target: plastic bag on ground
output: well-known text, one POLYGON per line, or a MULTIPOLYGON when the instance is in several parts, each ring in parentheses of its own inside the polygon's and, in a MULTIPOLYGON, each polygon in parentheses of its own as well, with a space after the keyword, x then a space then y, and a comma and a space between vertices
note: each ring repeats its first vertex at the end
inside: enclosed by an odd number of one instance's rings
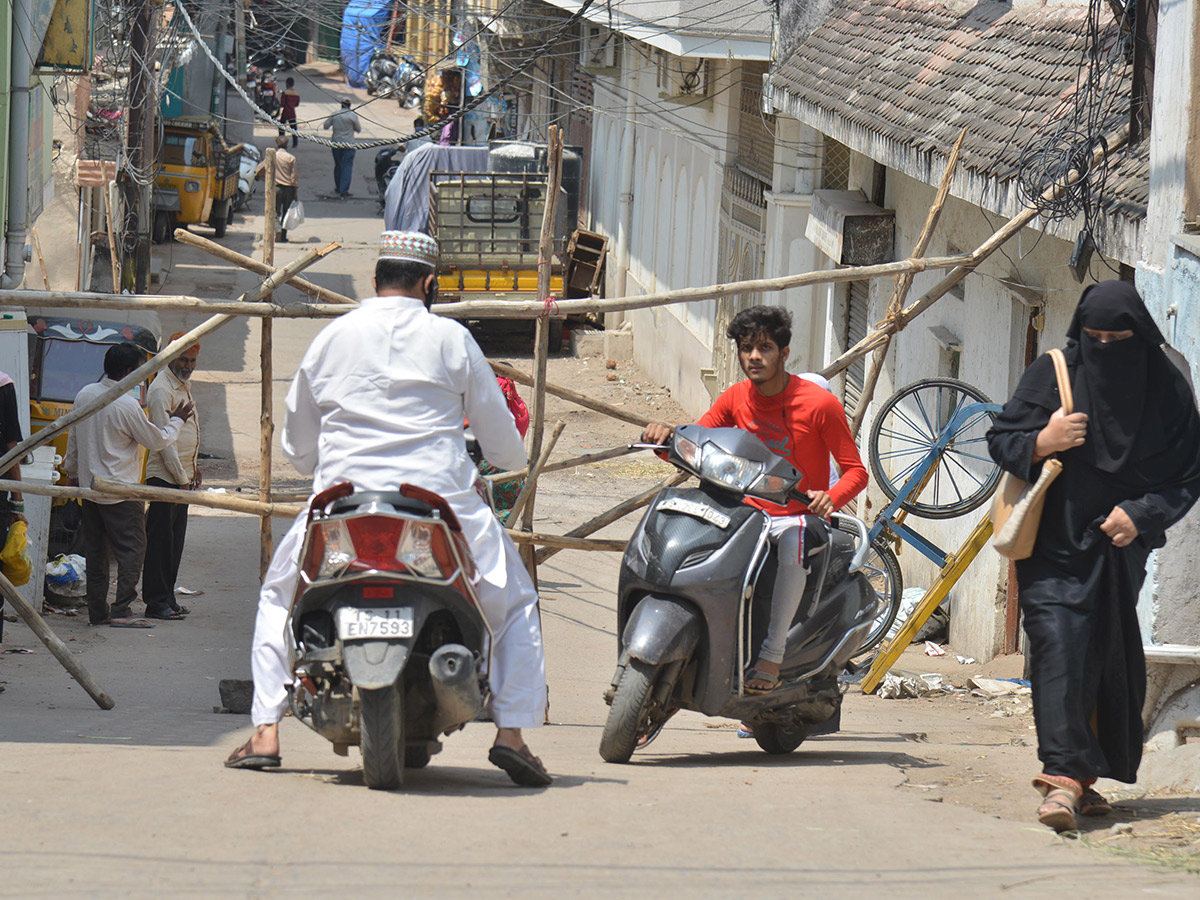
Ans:
POLYGON ((29 581, 32 567, 27 550, 27 527, 24 521, 15 521, 9 528, 3 547, 0 551, 0 570, 14 586, 21 586, 29 581))

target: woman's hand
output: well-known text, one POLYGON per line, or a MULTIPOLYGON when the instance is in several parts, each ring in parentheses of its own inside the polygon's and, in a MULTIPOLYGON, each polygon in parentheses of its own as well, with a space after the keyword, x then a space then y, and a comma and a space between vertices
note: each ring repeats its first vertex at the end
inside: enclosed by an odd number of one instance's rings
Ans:
POLYGON ((1101 526, 1101 530, 1109 537, 1115 547, 1122 548, 1129 545, 1139 534, 1138 529, 1129 516, 1120 506, 1115 506, 1101 526))
POLYGON ((1081 413, 1064 415, 1062 407, 1052 415, 1048 424, 1038 433, 1034 451, 1034 461, 1038 462, 1055 453, 1081 446, 1085 442, 1088 419, 1087 414, 1081 413))

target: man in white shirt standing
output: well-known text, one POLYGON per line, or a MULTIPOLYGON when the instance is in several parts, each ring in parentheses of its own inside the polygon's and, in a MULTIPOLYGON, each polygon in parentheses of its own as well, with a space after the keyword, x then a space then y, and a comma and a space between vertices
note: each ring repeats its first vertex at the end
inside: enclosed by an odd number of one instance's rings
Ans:
MULTIPOLYGON (((351 101, 344 98, 341 102, 341 108, 329 117, 323 124, 323 129, 332 129, 332 140, 341 143, 352 143, 355 139, 355 134, 361 131, 361 122, 351 108, 351 101)), ((339 197, 344 199, 350 196, 354 158, 356 153, 355 148, 335 147, 332 151, 334 167, 335 190, 339 197)))
MULTIPOLYGON (((170 410, 182 404, 193 404, 193 416, 184 422, 174 443, 147 455, 146 485, 181 490, 198 490, 203 480, 198 464, 199 424, 189 384, 197 363, 201 345, 197 343, 185 351, 161 371, 150 386, 147 397, 146 412, 152 424, 164 427, 170 422, 170 410)), ((188 504, 151 501, 146 512, 146 549, 143 567, 142 592, 148 618, 178 621, 191 611, 179 605, 175 598, 175 589, 187 530, 188 504)), ((171 342, 182 336, 181 332, 171 336, 171 342)))
MULTIPOLYGON (((357 490, 394 490, 406 482, 438 493, 449 502, 470 545, 480 576, 474 588, 494 636, 491 672, 491 713, 498 732, 488 758, 522 786, 548 786, 552 779, 524 742, 521 729, 539 727, 544 721, 546 691, 537 592, 513 544, 475 488, 477 471, 466 450, 463 421, 467 417, 488 461, 505 470, 520 469, 527 463, 523 444, 486 358, 463 325, 428 312, 437 292, 437 244, 426 234, 384 231, 375 279, 377 295, 329 325, 311 344, 290 388, 281 442, 283 451, 302 474, 312 474, 314 495, 338 483, 351 482, 357 490)), ((280 765, 278 724, 288 707, 286 688, 293 680, 284 643, 286 617, 295 593, 307 515, 301 514, 278 546, 261 588, 252 653, 255 734, 225 761, 228 767, 261 769, 280 765)))
MULTIPOLYGON (((123 501, 115 497, 111 500, 82 500, 82 521, 87 569, 86 585, 90 625, 150 627, 151 623, 130 618, 145 551, 144 507, 141 501, 123 501), (109 553, 116 558, 118 572, 115 601, 110 610, 108 603, 109 553)), ((64 467, 70 484, 91 488, 96 476, 133 483, 139 480, 138 444, 150 450, 161 450, 175 441, 183 424, 193 415, 191 403, 182 403, 168 410, 169 418, 166 426, 153 425, 146 417, 137 401, 128 392, 70 428, 64 467)), ((75 398, 75 408, 92 401, 136 369, 144 359, 144 352, 131 342, 111 346, 104 357, 104 378, 83 388, 75 398)))

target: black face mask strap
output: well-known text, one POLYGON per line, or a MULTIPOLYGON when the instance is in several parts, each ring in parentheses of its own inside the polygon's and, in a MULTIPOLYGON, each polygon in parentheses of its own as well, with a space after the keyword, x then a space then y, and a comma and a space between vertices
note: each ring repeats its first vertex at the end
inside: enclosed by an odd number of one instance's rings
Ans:
POLYGON ((439 291, 439 283, 436 274, 432 276, 432 281, 429 287, 425 292, 424 297, 424 305, 428 311, 436 301, 439 291))

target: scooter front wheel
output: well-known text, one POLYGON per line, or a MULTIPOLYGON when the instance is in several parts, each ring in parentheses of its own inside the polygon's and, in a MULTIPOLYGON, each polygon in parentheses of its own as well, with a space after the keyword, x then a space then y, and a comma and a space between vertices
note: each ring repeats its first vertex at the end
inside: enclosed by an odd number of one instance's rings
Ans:
POLYGON ((615 763, 628 763, 637 745, 638 737, 651 731, 650 713, 653 703, 653 690, 660 668, 636 659, 631 659, 621 676, 602 735, 600 746, 600 754, 605 761, 615 763))
POLYGON ((369 788, 383 790, 395 790, 403 784, 405 749, 403 718, 403 706, 400 692, 396 684, 385 688, 360 690, 361 716, 361 745, 364 779, 369 788))

